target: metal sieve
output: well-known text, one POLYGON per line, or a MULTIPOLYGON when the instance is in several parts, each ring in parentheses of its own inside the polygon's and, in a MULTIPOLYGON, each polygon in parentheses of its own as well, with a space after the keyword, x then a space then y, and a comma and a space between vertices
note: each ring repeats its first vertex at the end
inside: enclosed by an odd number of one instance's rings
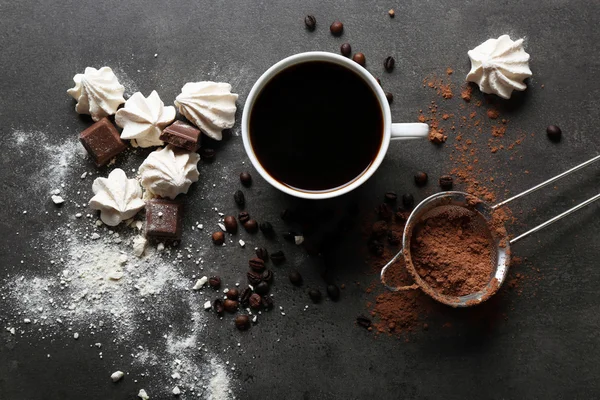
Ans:
POLYGON ((492 206, 469 194, 457 191, 443 192, 432 195, 419 203, 409 216, 403 233, 402 248, 381 270, 380 278, 384 286, 391 291, 409 290, 419 288, 428 295, 441 303, 455 307, 466 307, 478 304, 490 298, 498 290, 505 280, 510 262, 510 246, 525 237, 544 228, 599 199, 600 193, 539 225, 512 239, 508 239, 503 223, 493 220, 495 210, 515 200, 538 190, 574 172, 600 160, 600 155, 591 159, 512 197, 492 206), (411 257, 410 244, 415 227, 420 223, 433 216, 452 210, 461 210, 472 216, 480 217, 489 225, 493 223, 497 229, 489 229, 494 250, 491 261, 495 266, 486 286, 480 291, 459 297, 446 295, 431 287, 419 274, 415 268, 411 257), (413 278, 414 284, 406 286, 393 286, 386 283, 386 271, 396 262, 402 264, 413 278))

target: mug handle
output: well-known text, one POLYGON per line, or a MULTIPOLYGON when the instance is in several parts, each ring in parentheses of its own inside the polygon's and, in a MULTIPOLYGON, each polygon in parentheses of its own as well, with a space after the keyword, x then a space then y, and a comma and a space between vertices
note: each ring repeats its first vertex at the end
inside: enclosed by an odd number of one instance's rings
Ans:
POLYGON ((429 134, 429 125, 422 123, 391 123, 391 140, 404 140, 417 139, 428 138, 429 134))
POLYGON ((411 285, 401 286, 394 286, 388 285, 385 278, 385 274, 389 267, 393 264, 398 260, 400 261, 401 267, 405 268, 405 261, 403 253, 403 248, 381 269, 380 275, 380 279, 383 285, 389 290, 394 292, 399 291, 414 290, 420 288, 416 282, 411 285))

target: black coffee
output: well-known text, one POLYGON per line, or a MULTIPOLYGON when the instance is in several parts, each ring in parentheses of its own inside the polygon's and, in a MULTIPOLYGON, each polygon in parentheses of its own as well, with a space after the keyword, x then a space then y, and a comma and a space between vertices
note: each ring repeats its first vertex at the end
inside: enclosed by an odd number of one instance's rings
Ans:
POLYGON ((260 163, 273 178, 290 187, 306 191, 327 191, 350 183, 361 175, 371 165, 381 146, 383 135, 383 119, 381 107, 374 92, 359 75, 337 64, 319 61, 298 64, 282 71, 269 81, 257 97, 250 118, 250 139, 253 150, 260 163))

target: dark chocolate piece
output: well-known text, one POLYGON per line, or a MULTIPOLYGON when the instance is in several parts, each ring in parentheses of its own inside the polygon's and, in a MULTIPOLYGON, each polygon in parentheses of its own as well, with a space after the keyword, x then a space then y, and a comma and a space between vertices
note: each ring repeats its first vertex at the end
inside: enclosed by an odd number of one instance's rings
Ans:
POLYGON ((146 204, 146 236, 165 239, 178 239, 181 237, 182 229, 183 205, 179 202, 165 199, 151 199, 146 204))
POLYGON ((159 138, 164 141, 178 147, 186 149, 190 151, 195 152, 199 146, 200 132, 201 131, 190 125, 180 121, 175 121, 175 122, 163 130, 159 138))
POLYGON ((118 132, 114 125, 105 117, 80 133, 80 141, 98 167, 105 165, 115 156, 127 149, 127 145, 122 141, 118 132))

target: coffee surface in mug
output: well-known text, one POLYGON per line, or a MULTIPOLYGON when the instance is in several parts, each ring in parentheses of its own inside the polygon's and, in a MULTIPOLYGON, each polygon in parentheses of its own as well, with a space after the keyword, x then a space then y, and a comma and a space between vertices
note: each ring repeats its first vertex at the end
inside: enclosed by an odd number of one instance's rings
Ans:
POLYGON ((383 113, 376 94, 358 74, 338 64, 322 61, 311 61, 290 66, 278 73, 262 88, 255 101, 249 120, 249 135, 252 148, 259 162, 271 177, 292 188, 305 191, 328 191, 347 185, 362 175, 369 167, 377 155, 383 140, 383 113))

